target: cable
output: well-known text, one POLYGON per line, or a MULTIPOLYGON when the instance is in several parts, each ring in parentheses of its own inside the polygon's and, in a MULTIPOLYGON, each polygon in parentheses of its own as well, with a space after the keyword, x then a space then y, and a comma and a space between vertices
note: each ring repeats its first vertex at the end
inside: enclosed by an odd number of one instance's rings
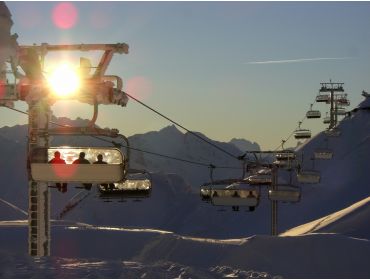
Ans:
MULTIPOLYGON (((147 151, 141 149, 130 147, 128 147, 125 145, 96 136, 90 135, 85 135, 105 142, 106 142, 110 143, 114 145, 119 145, 120 147, 129 148, 129 149, 149 154, 166 158, 183 162, 196 165, 207 167, 211 167, 219 169, 241 169, 240 167, 222 166, 214 166, 214 165, 210 163, 210 164, 193 161, 188 160, 158 153, 147 151)), ((67 125, 63 125, 52 121, 49 121, 49 123, 62 127, 71 127, 67 125)), ((28 115, 28 113, 20 110, 8 107, 6 107, 12 110, 23 114, 28 115)))
POLYGON ((125 93, 126 95, 137 102, 155 113, 169 121, 179 127, 183 129, 194 136, 198 138, 217 149, 223 152, 233 158, 239 160, 239 158, 211 142, 195 133, 186 128, 168 117, 164 115, 158 111, 147 105, 141 101, 127 93, 125 93))

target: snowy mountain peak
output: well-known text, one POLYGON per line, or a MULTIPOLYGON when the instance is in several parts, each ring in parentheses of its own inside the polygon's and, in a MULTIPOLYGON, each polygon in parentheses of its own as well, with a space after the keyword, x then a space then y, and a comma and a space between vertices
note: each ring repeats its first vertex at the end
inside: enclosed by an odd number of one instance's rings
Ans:
POLYGON ((166 136, 179 136, 181 135, 182 137, 183 133, 174 125, 169 125, 171 126, 167 126, 159 130, 158 133, 162 134, 166 136))
POLYGON ((252 151, 260 150, 260 145, 259 147, 258 143, 249 141, 244 139, 233 138, 229 143, 230 143, 236 146, 239 150, 243 152, 245 151, 249 151, 254 150, 252 151))

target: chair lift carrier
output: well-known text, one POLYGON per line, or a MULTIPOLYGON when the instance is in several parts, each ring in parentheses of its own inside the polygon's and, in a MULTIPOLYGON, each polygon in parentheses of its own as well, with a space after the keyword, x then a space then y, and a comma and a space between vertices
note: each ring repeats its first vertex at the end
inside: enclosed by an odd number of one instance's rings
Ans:
POLYGON ((63 182, 68 183, 72 182, 77 183, 95 183, 118 182, 123 181, 125 177, 125 168, 123 156, 119 149, 110 147, 53 147, 48 149, 44 148, 35 149, 33 155, 31 155, 31 161, 30 165, 32 178, 34 181, 49 182, 63 182), (85 159, 89 160, 91 163, 95 162, 98 154, 102 154, 107 164, 72 164, 72 162, 78 158, 80 152, 85 152, 85 159), (67 164, 52 164, 47 162, 52 159, 56 151, 61 152, 61 158, 65 160, 67 164))

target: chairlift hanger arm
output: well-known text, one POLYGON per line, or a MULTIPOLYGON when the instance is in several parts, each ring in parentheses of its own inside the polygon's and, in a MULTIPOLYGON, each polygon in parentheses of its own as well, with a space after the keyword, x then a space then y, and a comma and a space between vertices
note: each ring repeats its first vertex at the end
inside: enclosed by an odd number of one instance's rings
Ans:
POLYGON ((128 54, 129 47, 127 43, 107 44, 68 44, 54 45, 46 43, 42 43, 41 45, 27 45, 19 46, 20 50, 30 49, 31 48, 36 50, 42 55, 46 55, 50 51, 100 51, 98 50, 105 51, 112 51, 115 53, 123 54, 122 53, 128 54))
POLYGON ((61 126, 63 127, 52 128, 47 130, 49 131, 45 132, 41 132, 40 130, 40 134, 44 134, 46 133, 50 135, 76 135, 97 136, 104 136, 114 138, 119 137, 119 131, 116 129, 103 129, 95 127, 75 127, 61 126))

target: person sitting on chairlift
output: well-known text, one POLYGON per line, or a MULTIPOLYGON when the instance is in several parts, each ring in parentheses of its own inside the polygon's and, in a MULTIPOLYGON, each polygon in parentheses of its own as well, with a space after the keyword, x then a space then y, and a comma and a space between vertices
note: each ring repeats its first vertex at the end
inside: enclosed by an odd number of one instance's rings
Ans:
MULTIPOLYGON (((54 158, 49 161, 48 163, 55 164, 66 164, 65 160, 61 159, 61 155, 59 151, 56 151, 54 154, 54 158)), ((67 183, 56 183, 57 190, 63 193, 65 193, 67 190, 67 183)))
MULTIPOLYGON (((108 190, 113 190, 115 186, 114 183, 109 183, 109 187, 108 189, 108 184, 104 183, 100 185, 107 191, 108 190)), ((103 156, 102 154, 98 154, 97 159, 98 160, 93 163, 94 164, 107 164, 107 162, 103 161, 103 156)))
MULTIPOLYGON (((232 210, 235 211, 239 211, 239 206, 232 206, 232 210)), ((237 191, 235 191, 232 196, 233 197, 240 197, 237 191)))
MULTIPOLYGON (((79 158, 74 161, 73 160, 73 164, 90 164, 90 162, 86 159, 85 158, 85 154, 84 152, 80 152, 79 157, 79 158)), ((86 190, 91 190, 92 184, 90 183, 84 183, 83 185, 86 190)))

